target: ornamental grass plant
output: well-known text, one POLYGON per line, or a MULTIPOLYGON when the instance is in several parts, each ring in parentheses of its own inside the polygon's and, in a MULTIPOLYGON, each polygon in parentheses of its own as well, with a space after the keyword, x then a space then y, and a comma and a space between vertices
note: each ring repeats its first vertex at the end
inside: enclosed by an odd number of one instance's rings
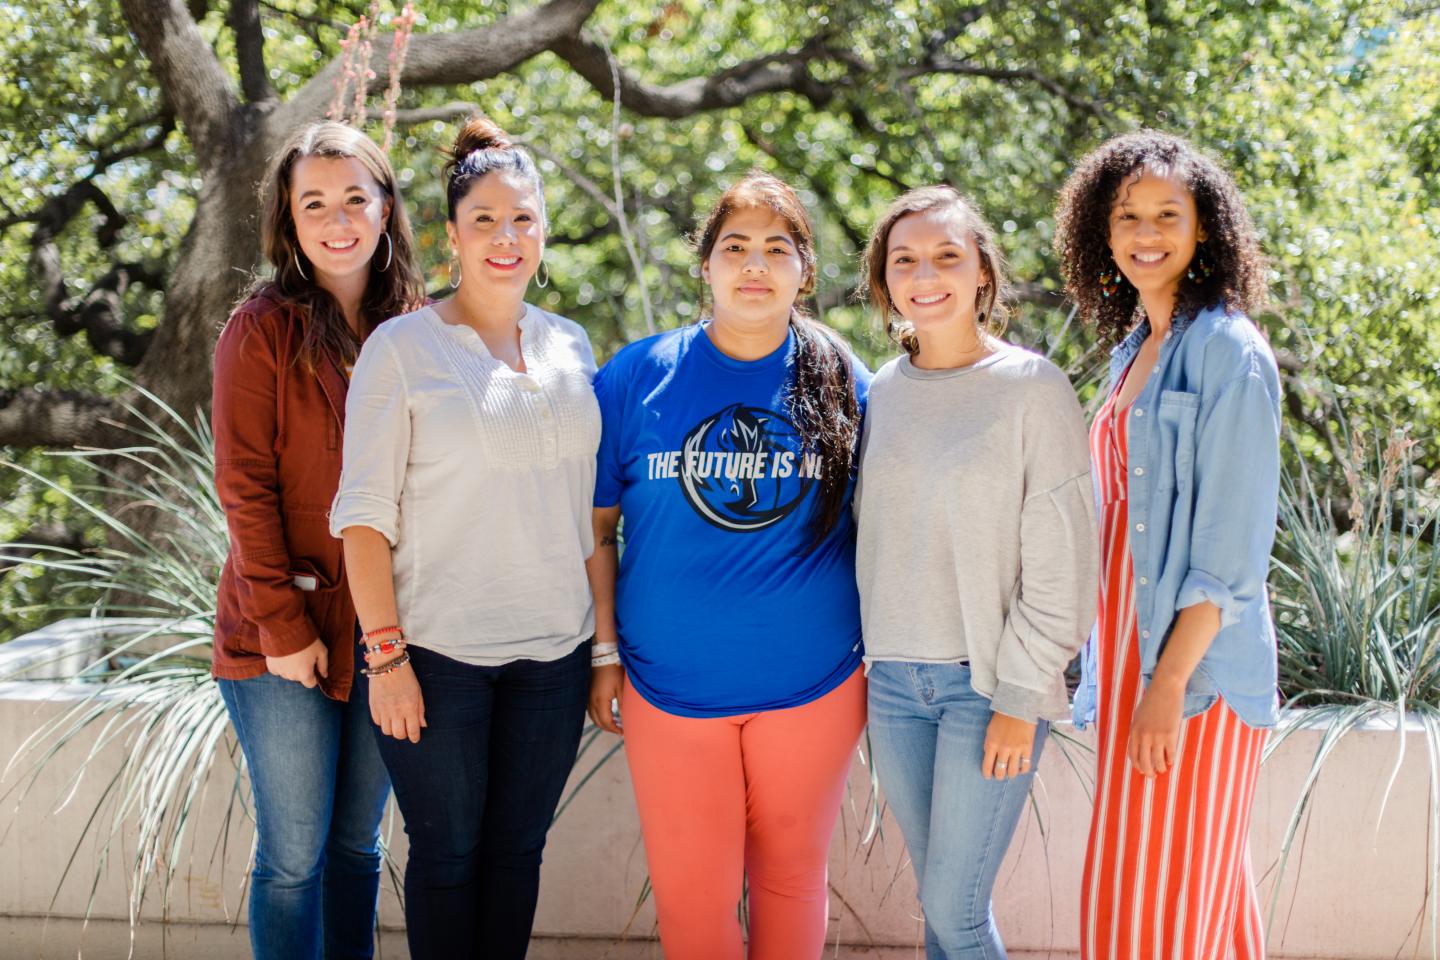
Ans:
POLYGON ((1270 580, 1278 646, 1281 695, 1289 711, 1264 751, 1267 760, 1301 729, 1319 730, 1319 742, 1285 828, 1266 925, 1273 930, 1283 873, 1304 846, 1302 831, 1321 775, 1339 743, 1352 731, 1379 724, 1395 730, 1395 755, 1377 819, 1377 827, 1415 737, 1428 767, 1427 886, 1431 958, 1440 957, 1436 928, 1440 918, 1435 891, 1440 888, 1440 551, 1435 550, 1440 500, 1435 475, 1424 480, 1412 464, 1415 442, 1399 434, 1386 438, 1353 441, 1341 469, 1345 483, 1329 490, 1300 455, 1282 475, 1278 532, 1270 580))

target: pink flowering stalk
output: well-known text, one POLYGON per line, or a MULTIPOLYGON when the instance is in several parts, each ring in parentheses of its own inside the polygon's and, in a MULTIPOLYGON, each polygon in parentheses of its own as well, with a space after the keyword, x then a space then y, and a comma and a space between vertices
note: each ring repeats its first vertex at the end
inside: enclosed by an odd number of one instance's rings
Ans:
POLYGON ((401 87, 401 78, 411 36, 417 16, 412 3, 407 2, 394 23, 395 27, 389 59, 389 81, 385 98, 383 151, 388 155, 392 146, 394 128, 397 116, 397 105, 401 87))
POLYGON ((354 60, 363 19, 360 23, 351 25, 345 39, 339 43, 342 53, 340 65, 334 84, 335 93, 326 115, 327 119, 344 121, 345 94, 354 76, 354 60))

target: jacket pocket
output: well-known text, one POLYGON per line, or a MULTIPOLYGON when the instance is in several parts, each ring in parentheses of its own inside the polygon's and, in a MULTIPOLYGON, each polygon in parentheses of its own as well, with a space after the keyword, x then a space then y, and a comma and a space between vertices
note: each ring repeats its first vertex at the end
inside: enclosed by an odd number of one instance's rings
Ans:
POLYGON ((1195 432, 1200 402, 1199 395, 1180 391, 1162 391, 1160 396, 1157 423, 1159 435, 1154 466, 1156 490, 1164 490, 1176 488, 1188 489, 1192 485, 1196 442, 1195 432))

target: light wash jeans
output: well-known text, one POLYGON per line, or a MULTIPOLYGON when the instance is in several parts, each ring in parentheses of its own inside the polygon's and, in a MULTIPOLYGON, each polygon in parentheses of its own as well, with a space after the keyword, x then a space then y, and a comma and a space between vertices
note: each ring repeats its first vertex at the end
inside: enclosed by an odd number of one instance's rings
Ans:
POLYGON ((371 957, 380 877, 379 828, 390 785, 376 745, 366 700, 356 688, 347 704, 331 700, 318 690, 268 673, 245 680, 219 679, 218 684, 247 761, 255 799, 258 844, 250 891, 249 932, 254 960, 363 960, 371 957))
MULTIPOLYGON (((968 664, 935 664, 877 661, 870 667, 868 700, 870 741, 880 785, 905 838, 917 879, 925 916, 926 960, 1003 960, 1007 956, 993 918, 991 898, 995 880, 1028 797, 1034 772, 1003 781, 983 779, 981 772, 985 736, 992 714, 989 699, 972 689, 968 664)), ((1049 728, 1043 720, 1037 726, 1030 770, 1037 768, 1049 728)))

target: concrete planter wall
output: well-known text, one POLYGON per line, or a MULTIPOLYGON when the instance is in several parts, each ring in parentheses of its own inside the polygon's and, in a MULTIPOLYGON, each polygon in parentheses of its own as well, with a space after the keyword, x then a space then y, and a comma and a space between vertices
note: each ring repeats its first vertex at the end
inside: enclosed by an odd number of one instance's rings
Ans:
MULTIPOLYGON (((1406 730, 1407 749, 1381 823, 1376 823, 1400 742, 1394 730, 1375 725, 1347 736, 1328 763, 1282 887, 1270 935, 1271 957, 1382 958, 1429 954, 1427 833, 1429 773, 1421 730, 1406 730)), ((612 939, 653 937, 654 913, 641 896, 647 872, 624 759, 618 755, 590 781, 553 829, 547 850, 537 934, 612 939)), ((1077 950, 1079 887, 1090 809, 1087 791, 1054 739, 1046 749, 1032 811, 1023 820, 997 889, 997 915, 1011 951, 1063 957, 1077 950)), ((0 815, 0 917, 83 916, 98 862, 93 841, 87 841, 57 897, 57 884, 103 785, 119 764, 119 756, 100 756, 63 808, 55 809, 71 790, 70 776, 89 744, 74 744, 53 759, 21 805, 11 794, 0 815)), ((868 772, 858 760, 832 850, 831 939, 856 956, 860 945, 913 947, 921 936, 914 884, 898 829, 888 815, 870 846, 860 844, 871 816, 868 772)), ((168 921, 194 925, 243 921, 243 879, 253 832, 248 820, 232 824, 221 865, 222 825, 235 770, 227 756, 218 759, 174 879, 168 921)), ((1321 736, 1309 729, 1296 733, 1264 768, 1259 788, 1251 850, 1263 895, 1270 894, 1284 830, 1321 736)), ((56 682, 0 682, 0 757, 7 761, 30 733, 90 692, 89 686, 56 682)), ((85 660, 105 622, 66 621, 0 647, 0 676, 27 662, 62 655, 70 672, 85 660)), ((125 835, 126 855, 106 864, 90 910, 95 917, 125 919, 131 835, 125 835)), ((1063 728, 1071 759, 1089 777, 1091 735, 1063 728)), ((403 921, 388 879, 382 897, 382 923, 397 929, 403 921)), ((403 863, 406 843, 397 816, 392 833, 394 855, 403 863)), ((147 924, 162 916, 157 888, 146 903, 147 924)), ((20 773, 13 769, 0 786, 0 794, 16 785, 20 773)), ((73 945, 46 955, 73 954, 73 945)))

